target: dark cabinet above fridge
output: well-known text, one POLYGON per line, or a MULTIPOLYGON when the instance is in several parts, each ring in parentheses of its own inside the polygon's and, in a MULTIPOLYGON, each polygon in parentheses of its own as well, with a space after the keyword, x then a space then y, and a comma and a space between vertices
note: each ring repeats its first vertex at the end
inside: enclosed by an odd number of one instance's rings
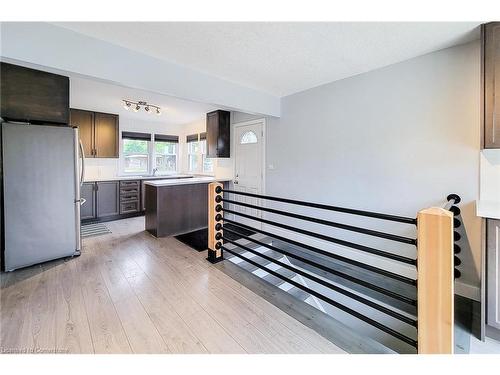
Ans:
POLYGON ((4 120, 20 122, 26 122, 34 124, 57 124, 66 125, 69 121, 69 78, 67 77, 42 71, 2 62, 0 76, 0 98, 1 106, 0 115, 4 120))

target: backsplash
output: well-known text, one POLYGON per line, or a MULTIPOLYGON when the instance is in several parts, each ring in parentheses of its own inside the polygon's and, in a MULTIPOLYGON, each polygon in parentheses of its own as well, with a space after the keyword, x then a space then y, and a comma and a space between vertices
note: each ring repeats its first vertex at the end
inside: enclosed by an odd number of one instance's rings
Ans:
POLYGON ((480 199, 486 201, 493 201, 500 202, 500 149, 489 149, 485 150, 482 150, 480 154, 480 199))
POLYGON ((85 158, 85 172, 84 181, 90 181, 98 179, 102 179, 111 178, 115 177, 119 175, 119 159, 114 159, 100 158, 96 159, 90 158, 85 158))
MULTIPOLYGON (((84 180, 87 181, 100 180, 110 178, 114 178, 120 175, 119 170, 119 159, 103 158, 85 158, 85 173, 84 180)), ((214 174, 216 178, 226 178, 233 179, 233 174, 234 166, 232 158, 230 159, 214 159, 214 174)), ((179 173, 189 173, 182 167, 179 173)), ((182 163, 183 167, 184 163, 182 163)))

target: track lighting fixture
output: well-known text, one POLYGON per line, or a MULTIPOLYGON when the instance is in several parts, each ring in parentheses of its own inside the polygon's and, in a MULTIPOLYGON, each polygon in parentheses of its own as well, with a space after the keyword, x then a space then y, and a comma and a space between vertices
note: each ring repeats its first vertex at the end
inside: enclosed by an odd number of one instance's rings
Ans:
POLYGON ((151 104, 149 104, 145 101, 136 101, 138 102, 123 99, 122 101, 123 103, 123 107, 127 110, 131 109, 137 113, 142 107, 148 113, 153 113, 152 109, 154 109, 154 113, 158 114, 156 115, 161 115, 161 108, 158 106, 151 104))
POLYGON ((123 106, 126 110, 129 110, 131 106, 131 102, 127 101, 124 100, 123 103, 124 103, 123 106))

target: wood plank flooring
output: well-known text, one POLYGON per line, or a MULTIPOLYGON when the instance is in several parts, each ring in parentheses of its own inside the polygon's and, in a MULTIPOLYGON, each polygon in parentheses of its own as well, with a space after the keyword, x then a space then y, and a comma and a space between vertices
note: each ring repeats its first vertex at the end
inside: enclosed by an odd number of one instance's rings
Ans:
POLYGON ((0 353, 344 353, 337 346, 240 284, 205 260, 206 252, 198 253, 172 237, 156 239, 144 231, 144 217, 106 223, 113 233, 84 239, 82 253, 78 258, 55 261, 1 275, 0 336, 0 353))

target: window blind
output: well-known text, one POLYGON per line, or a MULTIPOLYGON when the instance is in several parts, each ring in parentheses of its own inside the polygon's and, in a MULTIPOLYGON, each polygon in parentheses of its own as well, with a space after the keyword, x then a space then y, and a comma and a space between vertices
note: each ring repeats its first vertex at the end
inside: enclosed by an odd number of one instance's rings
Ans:
POLYGON ((155 134, 154 136, 154 140, 157 141, 162 141, 167 142, 178 143, 179 141, 179 137, 174 135, 169 135, 155 134))
POLYGON ((122 139, 142 140, 145 140, 150 141, 151 139, 151 134, 147 133, 133 132, 124 132, 126 131, 122 132, 122 139))

